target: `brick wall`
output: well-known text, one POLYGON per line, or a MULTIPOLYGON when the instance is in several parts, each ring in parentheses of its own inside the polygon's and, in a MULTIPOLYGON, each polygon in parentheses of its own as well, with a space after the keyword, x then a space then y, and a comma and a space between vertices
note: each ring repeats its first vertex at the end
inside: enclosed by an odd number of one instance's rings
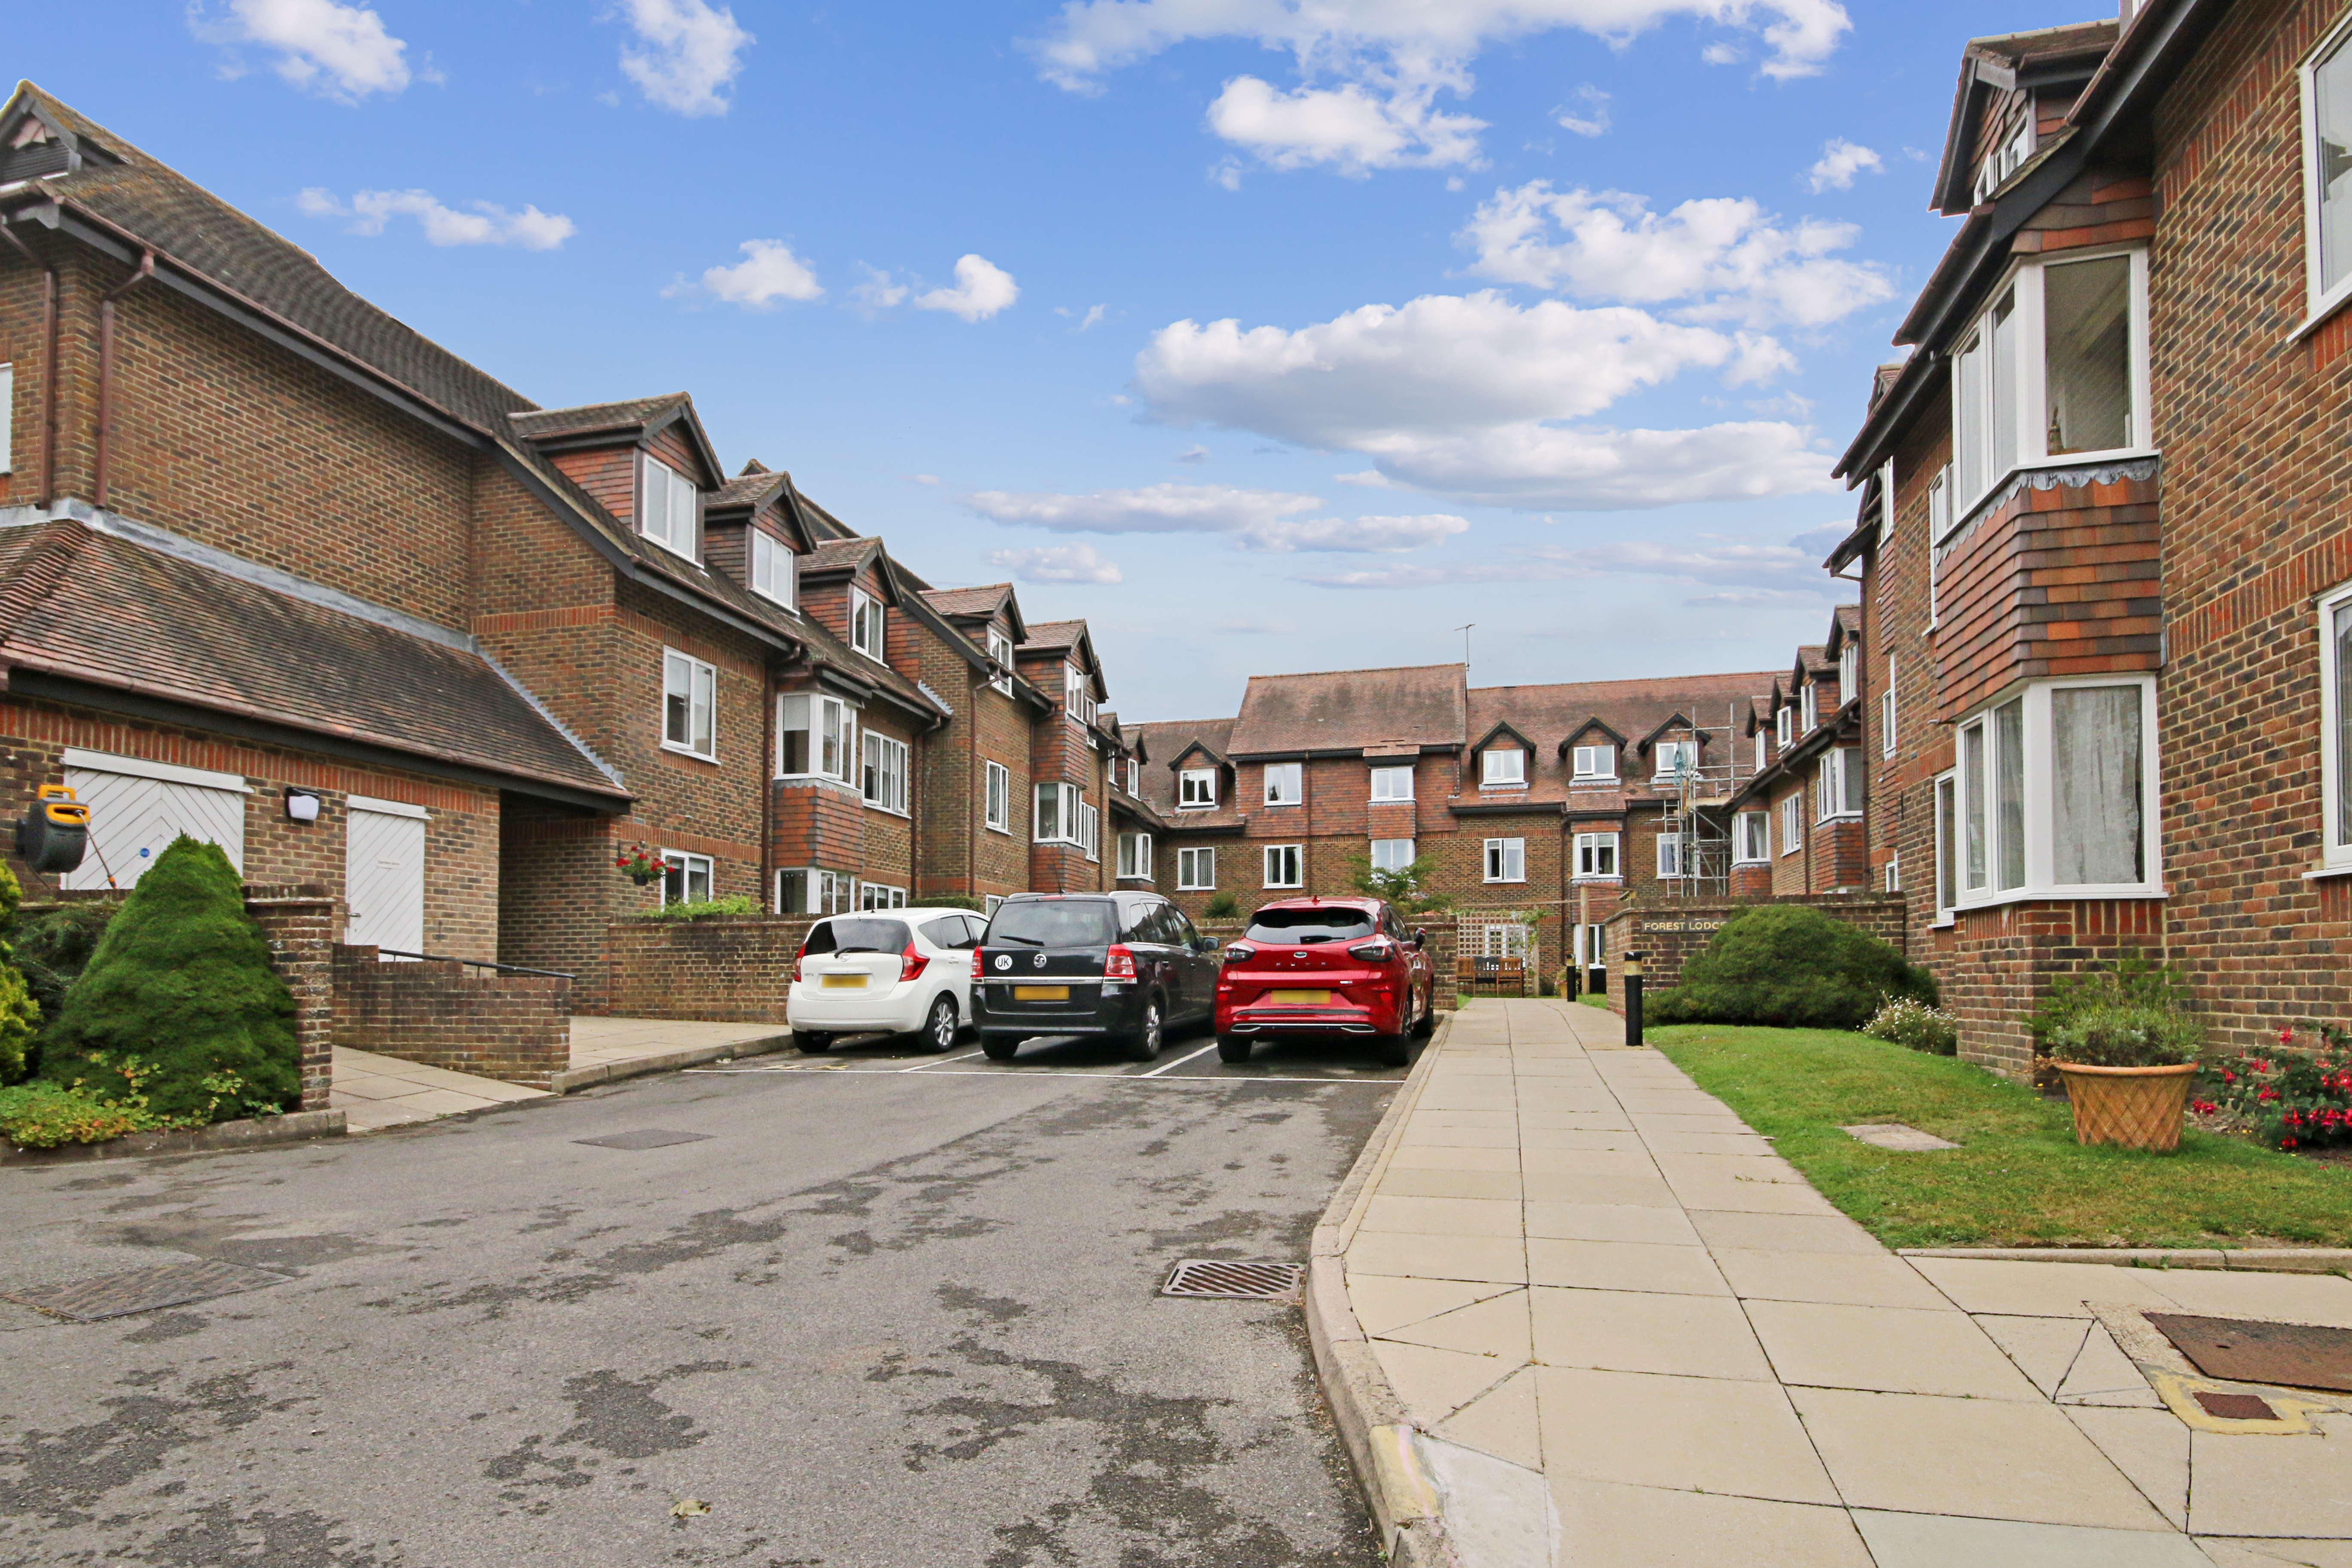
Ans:
POLYGON ((789 988, 796 956, 814 918, 769 916, 751 920, 619 921, 610 925, 605 943, 607 976, 604 988, 614 1015, 630 1017, 785 1023, 789 988))
POLYGON ((1676 985, 1684 962, 1705 947, 1735 913, 1766 903, 1806 905, 1857 926, 1901 950, 1905 946, 1906 914, 1900 899, 1873 894, 1807 894, 1764 900, 1729 899, 1710 900, 1637 901, 1622 907, 1606 921, 1610 1006, 1622 1012, 1623 967, 1628 952, 1643 953, 1646 992, 1653 995, 1676 985))
POLYGON ((2031 1079, 2034 1046, 2024 1021, 2053 979, 2099 963, 2113 963, 2127 956, 2163 957, 2166 939, 2166 908, 2162 900, 2022 902, 1987 909, 1958 911, 1953 924, 1929 933, 1944 1008, 1960 1017, 1960 1057, 2021 1080, 2031 1079))
POLYGON ((338 945, 333 949, 332 1039, 335 1044, 541 1089, 570 1065, 571 982, 563 978, 473 969, 456 962, 385 962, 373 946, 338 945))
POLYGON ((332 1073, 331 1052, 335 977, 332 956, 339 923, 337 904, 319 885, 247 885, 247 911, 259 928, 270 952, 272 966, 292 993, 296 1009, 294 1022, 302 1085, 300 1110, 324 1110, 329 1104, 332 1073))

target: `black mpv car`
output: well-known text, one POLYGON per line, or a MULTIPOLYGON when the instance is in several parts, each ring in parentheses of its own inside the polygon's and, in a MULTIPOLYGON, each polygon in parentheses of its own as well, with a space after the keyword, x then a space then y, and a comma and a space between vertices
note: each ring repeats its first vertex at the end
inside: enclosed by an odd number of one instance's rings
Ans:
POLYGON ((989 1059, 1011 1060, 1023 1038, 1043 1035, 1105 1036, 1123 1043, 1134 1061, 1156 1058, 1167 1035, 1183 1025, 1213 1021, 1221 956, 1214 939, 1201 936, 1182 912, 1158 894, 1020 894, 1008 897, 996 910, 973 959, 971 1019, 989 1059))

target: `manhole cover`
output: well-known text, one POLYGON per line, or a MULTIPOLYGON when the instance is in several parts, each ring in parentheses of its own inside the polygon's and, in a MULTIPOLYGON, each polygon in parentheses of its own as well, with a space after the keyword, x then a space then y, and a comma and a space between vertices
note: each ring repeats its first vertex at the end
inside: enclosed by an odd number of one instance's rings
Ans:
POLYGON ((1290 1300, 1297 1296, 1302 1269, 1295 1264, 1209 1260, 1187 1260, 1177 1262, 1160 1293, 1167 1295, 1186 1297, 1265 1300, 1290 1300))
POLYGON ((638 1130, 599 1137, 573 1140, 577 1144, 630 1151, 644 1150, 707 1139, 712 1135, 665 1130, 638 1130))
POLYGON ((2250 1420, 2277 1420, 2276 1412, 2264 1401, 2256 1396, 2198 1390, 2193 1393, 2197 1403, 2210 1415, 2221 1419, 2250 1420))
POLYGON ((2143 1315, 2205 1375, 2224 1379, 2352 1393, 2352 1330, 2315 1325, 2147 1312, 2143 1315))
POLYGON ((37 1287, 0 1292, 0 1298, 78 1322, 92 1322, 219 1297, 284 1282, 285 1276, 223 1262, 206 1261, 188 1264, 162 1265, 58 1285, 37 1287))

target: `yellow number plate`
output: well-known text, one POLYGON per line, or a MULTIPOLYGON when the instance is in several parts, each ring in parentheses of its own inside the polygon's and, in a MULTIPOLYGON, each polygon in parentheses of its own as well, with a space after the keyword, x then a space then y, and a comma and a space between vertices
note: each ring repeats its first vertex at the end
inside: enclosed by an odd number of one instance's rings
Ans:
POLYGON ((1265 999, 1270 1003, 1285 1005, 1329 1005, 1333 994, 1328 989, 1308 990, 1305 989, 1276 989, 1269 992, 1265 999))
POLYGON ((867 976, 861 974, 834 974, 822 977, 822 988, 866 988, 867 976))
POLYGON ((1059 1001, 1068 999, 1070 988, 1066 986, 1014 986, 1013 999, 1021 1001, 1059 1001))

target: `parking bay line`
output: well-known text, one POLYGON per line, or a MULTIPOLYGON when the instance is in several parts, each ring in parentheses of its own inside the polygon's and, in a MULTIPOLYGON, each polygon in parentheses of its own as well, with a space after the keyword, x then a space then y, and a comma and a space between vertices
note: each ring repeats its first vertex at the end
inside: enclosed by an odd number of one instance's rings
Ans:
MULTIPOLYGON (((1049 1068, 974 1070, 937 1068, 924 1074, 928 1076, 962 1075, 1014 1078, 1047 1076, 1077 1077, 1099 1082, 1140 1082, 1154 1075, 1049 1068)), ((1282 1082, 1371 1086, 1402 1084, 1402 1079, 1326 1078, 1299 1075, 1248 1075, 1189 1074, 1160 1082, 1244 1084, 1260 1082, 1282 1082)), ((680 1071, 705 1075, 797 1073, 810 1070, 793 1067, 771 1068, 689 1068, 680 1071)), ((830 1072, 866 1075, 904 1075, 908 1070, 892 1068, 836 1068, 830 1072)))
POLYGON ((982 1055, 985 1052, 976 1051, 960 1055, 919 1062, 909 1068, 891 1070, 901 1073, 920 1071, 944 1065, 949 1062, 969 1060, 982 1055))
POLYGON ((1213 1042, 1166 1064, 1136 1076, 1146 1078, 1156 1077, 1170 1071, 1174 1068, 1218 1048, 1216 1042, 1213 1042))

